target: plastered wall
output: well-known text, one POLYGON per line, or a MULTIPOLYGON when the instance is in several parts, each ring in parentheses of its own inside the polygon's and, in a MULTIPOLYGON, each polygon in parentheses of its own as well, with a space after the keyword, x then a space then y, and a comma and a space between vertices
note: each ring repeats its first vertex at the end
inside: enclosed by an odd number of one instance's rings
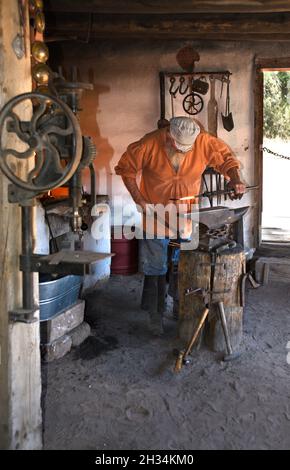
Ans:
MULTIPOLYGON (((159 117, 159 79, 158 74, 160 70, 180 70, 176 60, 176 52, 188 42, 159 40, 153 41, 131 40, 133 41, 105 41, 89 44, 77 42, 68 42, 51 48, 52 65, 64 65, 65 71, 69 73, 69 67, 75 65, 79 68, 80 80, 94 82, 94 91, 85 92, 82 104, 81 122, 84 132, 93 137, 98 149, 98 157, 95 164, 98 175, 98 192, 122 197, 123 204, 131 200, 119 176, 114 174, 114 167, 129 143, 138 139, 145 133, 156 128, 159 117)), ((231 80, 231 108, 236 126, 230 133, 223 129, 219 112, 218 136, 229 144, 241 163, 243 180, 249 185, 258 183, 255 178, 254 169, 254 57, 277 57, 290 56, 290 43, 268 43, 206 42, 190 42, 200 55, 200 61, 196 63, 196 71, 217 71, 228 70, 232 73, 231 80)), ((246 231, 245 235, 247 247, 253 246, 253 238, 255 206, 255 192, 247 194, 241 201, 228 204, 237 206, 250 205, 251 208, 245 218, 246 231)), ((220 112, 224 112, 225 95, 220 102, 220 83, 216 84, 216 97, 220 105, 220 112)), ((204 111, 196 116, 207 128, 206 105, 204 111)), ((171 117, 169 101, 167 107, 167 117, 171 117)), ((176 112, 180 115, 180 107, 176 106, 176 112)))

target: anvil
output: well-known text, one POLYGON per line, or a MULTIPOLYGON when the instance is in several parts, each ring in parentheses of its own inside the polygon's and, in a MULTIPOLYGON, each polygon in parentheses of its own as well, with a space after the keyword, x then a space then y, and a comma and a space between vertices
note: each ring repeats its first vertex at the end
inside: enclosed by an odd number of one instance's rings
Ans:
POLYGON ((230 225, 237 222, 245 215, 249 208, 249 206, 238 208, 230 208, 222 206, 212 207, 202 208, 195 212, 184 214, 185 217, 190 218, 198 223, 199 223, 199 235, 200 239, 199 244, 199 248, 209 250, 219 246, 228 241, 228 231, 230 225), (224 235, 222 229, 226 228, 224 235), (212 232, 216 230, 216 234, 212 232), (220 234, 217 232, 220 230, 220 234))
POLYGON ((222 227, 226 225, 232 224, 236 222, 243 217, 248 210, 249 206, 239 208, 235 208, 231 209, 227 207, 221 206, 216 206, 218 207, 203 208, 199 210, 199 222, 208 227, 208 229, 217 229, 222 227))

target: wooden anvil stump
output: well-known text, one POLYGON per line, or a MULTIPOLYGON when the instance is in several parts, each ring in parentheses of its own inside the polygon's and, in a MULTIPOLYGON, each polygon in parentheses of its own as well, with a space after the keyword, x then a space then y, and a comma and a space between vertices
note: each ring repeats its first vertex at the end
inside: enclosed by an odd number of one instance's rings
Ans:
POLYGON ((181 251, 180 256, 178 272, 179 312, 179 336, 185 343, 189 341, 199 321, 206 304, 208 304, 210 310, 208 318, 195 344, 196 348, 200 347, 202 340, 214 351, 224 351, 226 347, 224 336, 219 316, 217 312, 217 302, 223 302, 231 344, 234 351, 238 348, 242 338, 243 326, 242 285, 242 279, 245 272, 245 254, 242 248, 233 248, 217 254, 197 250, 193 251, 181 251))

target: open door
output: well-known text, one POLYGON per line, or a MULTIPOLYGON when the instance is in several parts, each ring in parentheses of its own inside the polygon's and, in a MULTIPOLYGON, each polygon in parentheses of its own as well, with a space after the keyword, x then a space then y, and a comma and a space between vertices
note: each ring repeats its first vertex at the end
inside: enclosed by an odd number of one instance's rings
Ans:
POLYGON ((290 58, 272 59, 260 59, 256 65, 255 123, 256 172, 256 179, 260 186, 257 223, 257 245, 270 243, 277 245, 290 244, 290 208, 289 201, 290 147, 290 58))

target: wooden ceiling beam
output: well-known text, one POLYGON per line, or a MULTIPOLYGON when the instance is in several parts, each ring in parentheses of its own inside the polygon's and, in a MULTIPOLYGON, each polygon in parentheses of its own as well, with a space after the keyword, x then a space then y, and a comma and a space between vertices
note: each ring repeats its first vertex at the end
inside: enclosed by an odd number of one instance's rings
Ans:
POLYGON ((46 11, 61 12, 86 12, 122 14, 165 14, 170 13, 174 14, 183 13, 220 13, 259 13, 290 12, 290 0, 193 0, 178 0, 174 1, 168 0, 46 0, 45 5, 46 11))
POLYGON ((81 13, 77 14, 66 14, 58 15, 46 14, 47 26, 46 30, 48 40, 56 36, 74 36, 92 39, 116 37, 129 38, 168 38, 232 40, 289 40, 290 34, 290 13, 278 14, 266 14, 248 15, 244 14, 210 15, 109 15, 86 14, 81 13))

